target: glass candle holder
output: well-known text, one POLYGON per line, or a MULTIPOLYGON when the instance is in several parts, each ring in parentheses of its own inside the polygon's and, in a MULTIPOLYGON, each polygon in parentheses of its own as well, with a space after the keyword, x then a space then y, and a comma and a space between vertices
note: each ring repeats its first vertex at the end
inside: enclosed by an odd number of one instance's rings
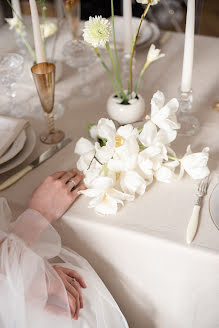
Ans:
POLYGON ((179 108, 177 116, 178 121, 181 125, 181 127, 178 133, 178 135, 185 136, 191 136, 195 135, 198 131, 200 126, 199 122, 197 118, 191 114, 193 99, 192 90, 188 91, 189 92, 184 92, 180 90, 179 93, 179 108))

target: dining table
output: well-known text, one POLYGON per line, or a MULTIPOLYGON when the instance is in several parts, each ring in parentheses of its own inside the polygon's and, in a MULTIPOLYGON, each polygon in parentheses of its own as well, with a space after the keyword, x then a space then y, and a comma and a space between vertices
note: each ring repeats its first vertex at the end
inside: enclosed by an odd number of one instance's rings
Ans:
MULTIPOLYGON (((197 182, 185 175, 181 180, 170 183, 155 182, 148 187, 145 194, 122 206, 116 215, 100 216, 87 206, 89 201, 85 196, 80 196, 70 209, 54 225, 60 234, 63 245, 74 250, 87 259, 101 278, 115 299, 126 318, 130 328, 219 328, 218 302, 219 298, 219 232, 211 217, 209 210, 209 198, 214 188, 219 182, 219 111, 213 110, 213 104, 219 100, 219 38, 195 35, 194 62, 192 86, 193 92, 193 103, 192 112, 199 120, 200 128, 196 135, 189 137, 178 136, 172 145, 179 158, 184 155, 190 143, 194 152, 199 151, 206 146, 210 148, 209 165, 211 172, 207 194, 203 200, 198 231, 191 245, 186 243, 186 230, 194 206, 197 182)), ((28 207, 28 202, 34 189, 49 175, 57 171, 69 170, 77 165, 78 156, 74 152, 75 145, 80 137, 88 138, 87 125, 107 116, 106 101, 113 91, 109 80, 100 63, 95 59, 90 65, 86 82, 92 90, 92 96, 79 96, 85 82, 80 80, 78 71, 65 64, 64 43, 72 37, 64 21, 56 36, 48 39, 48 49, 57 61, 61 61, 63 69, 62 76, 56 84, 56 101, 61 102, 65 109, 64 114, 56 120, 56 126, 64 131, 66 136, 72 138, 72 142, 47 161, 29 173, 16 183, 0 193, 0 197, 6 197, 15 219, 28 207)), ((167 101, 174 97, 179 97, 184 45, 184 34, 171 32, 166 42, 160 45, 165 57, 149 66, 145 74, 140 91, 146 103, 146 113, 150 112, 150 100, 157 89, 164 93, 167 101)), ((33 152, 27 160, 18 167, 0 175, 0 183, 22 168, 50 147, 40 141, 39 134, 47 128, 43 116, 33 114, 33 106, 40 107, 39 99, 30 72, 32 64, 30 57, 25 54, 25 73, 17 85, 16 102, 24 106, 24 117, 29 120, 37 135, 37 141, 33 152)), ((14 32, 9 30, 5 23, 0 29, 0 56, 17 51, 14 32)), ((136 50, 134 76, 136 76, 145 61, 148 49, 143 46, 136 50)), ((0 112, 7 102, 7 98, 0 91, 0 112)))

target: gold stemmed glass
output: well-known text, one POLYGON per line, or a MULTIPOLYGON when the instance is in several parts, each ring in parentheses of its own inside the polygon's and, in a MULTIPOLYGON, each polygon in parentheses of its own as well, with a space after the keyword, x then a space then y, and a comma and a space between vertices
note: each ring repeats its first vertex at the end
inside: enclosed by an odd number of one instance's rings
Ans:
POLYGON ((47 122, 49 131, 42 134, 40 138, 43 143, 50 144, 54 144, 59 142, 63 139, 65 135, 63 131, 55 129, 54 118, 54 103, 55 81, 55 65, 47 62, 42 62, 44 63, 39 63, 31 67, 33 77, 37 90, 40 100, 47 122))

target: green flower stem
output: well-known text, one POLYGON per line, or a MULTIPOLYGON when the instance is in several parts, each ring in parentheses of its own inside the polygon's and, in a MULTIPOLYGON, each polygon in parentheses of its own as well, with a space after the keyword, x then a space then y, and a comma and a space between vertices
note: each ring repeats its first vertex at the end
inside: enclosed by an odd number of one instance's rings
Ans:
POLYGON ((106 48, 111 61, 112 66, 114 74, 118 84, 120 91, 120 92, 122 96, 123 100, 127 100, 127 98, 124 92, 121 84, 118 77, 117 70, 115 66, 114 60, 113 57, 109 44, 109 42, 106 43, 106 48))
POLYGON ((149 0, 149 1, 141 17, 139 25, 133 39, 132 44, 130 60, 129 75, 129 92, 131 95, 132 91, 133 80, 132 73, 133 59, 136 46, 137 40, 138 39, 140 30, 143 20, 145 17, 150 7, 151 3, 152 0, 149 0))
POLYGON ((140 86, 141 81, 145 71, 149 66, 151 63, 150 61, 146 61, 145 65, 144 66, 139 75, 136 85, 135 89, 135 93, 137 94, 140 86))
POLYGON ((121 75, 119 62, 118 57, 117 47, 115 33, 114 15, 114 5, 113 0, 111 0, 111 10, 112 22, 113 36, 114 50, 116 62, 117 73, 118 75, 118 80, 119 80, 123 90, 121 75))
POLYGON ((168 159, 175 161, 177 161, 181 162, 181 158, 180 160, 179 158, 168 155, 168 159))
POLYGON ((33 49, 30 44, 26 38, 23 34, 23 33, 18 31, 23 40, 24 43, 29 52, 33 59, 33 62, 36 62, 36 58, 35 53, 33 49))
POLYGON ((121 96, 118 88, 115 81, 114 80, 112 75, 108 67, 103 60, 103 59, 100 54, 97 48, 94 48, 94 50, 96 54, 100 60, 108 75, 111 80, 112 83, 118 98, 121 98, 121 96))

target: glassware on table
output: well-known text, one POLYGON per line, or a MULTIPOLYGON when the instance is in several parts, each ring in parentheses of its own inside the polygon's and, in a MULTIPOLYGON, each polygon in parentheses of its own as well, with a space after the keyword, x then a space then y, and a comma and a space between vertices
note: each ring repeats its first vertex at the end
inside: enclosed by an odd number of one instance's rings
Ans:
POLYGON ((80 0, 63 0, 64 7, 65 11, 65 14, 72 37, 69 41, 65 42, 64 47, 66 55, 69 57, 71 56, 74 46, 75 41, 79 39, 80 29, 80 17, 81 13, 80 6, 80 0))
POLYGON ((46 62, 33 65, 31 69, 33 77, 37 90, 44 113, 47 121, 48 127, 48 132, 41 134, 40 138, 43 143, 50 144, 54 144, 59 142, 63 139, 65 135, 63 131, 55 129, 54 118, 54 104, 55 82, 55 65, 51 63, 46 62))
POLYGON ((192 94, 192 90, 188 91, 189 92, 184 92, 180 90, 179 99, 179 110, 177 114, 177 117, 178 121, 181 125, 181 127, 178 133, 178 135, 185 136, 191 136, 195 135, 198 131, 200 127, 200 125, 198 119, 194 116, 191 113, 193 98, 192 94))
MULTIPOLYGON (((77 90, 77 94, 78 94, 85 97, 89 97, 93 95, 93 91, 89 84, 89 79, 92 73, 91 66, 91 65, 96 63, 96 57, 95 53, 92 48, 87 45, 84 41, 80 40, 75 40, 73 41, 72 42, 71 51, 66 51, 67 43, 64 47, 63 50, 63 54, 65 57, 66 63, 71 67, 78 70, 79 76, 79 90, 77 90)), ((69 47, 68 50, 70 50, 69 47)))
POLYGON ((70 30, 72 34, 73 40, 77 40, 79 36, 80 26, 80 19, 81 13, 80 0, 63 0, 64 5, 65 13, 69 26, 70 30))
POLYGON ((21 117, 23 112, 21 107, 17 105, 16 104, 16 89, 15 91, 16 82, 22 78, 24 71, 24 59, 21 55, 14 53, 10 53, 0 59, 0 86, 1 92, 7 95, 9 99, 9 101, 8 105, 2 108, 0 112, 3 114, 7 114, 16 116, 21 117))

